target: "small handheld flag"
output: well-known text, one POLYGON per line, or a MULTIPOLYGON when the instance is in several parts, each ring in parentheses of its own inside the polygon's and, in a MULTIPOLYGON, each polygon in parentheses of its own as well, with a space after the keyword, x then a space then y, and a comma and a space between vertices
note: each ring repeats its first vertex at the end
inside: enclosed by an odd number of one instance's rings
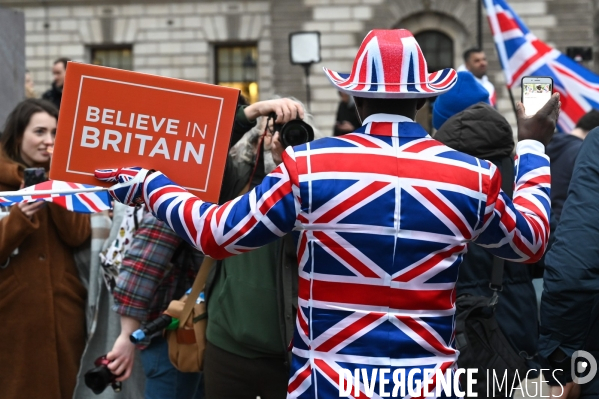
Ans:
POLYGON ((70 211, 81 213, 94 213, 104 211, 112 208, 109 195, 106 188, 82 184, 52 180, 30 186, 18 191, 0 192, 0 206, 11 206, 18 203, 25 202, 35 202, 41 200, 54 203, 70 211))

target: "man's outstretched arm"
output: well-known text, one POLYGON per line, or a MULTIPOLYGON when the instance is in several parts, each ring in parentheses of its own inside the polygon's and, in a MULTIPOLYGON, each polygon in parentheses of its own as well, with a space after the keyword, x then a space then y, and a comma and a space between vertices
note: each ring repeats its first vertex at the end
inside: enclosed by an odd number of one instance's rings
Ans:
POLYGON ((482 225, 477 232, 476 242, 498 257, 518 262, 534 263, 542 257, 548 243, 550 211, 550 176, 549 159, 544 153, 544 147, 552 138, 559 115, 560 105, 559 94, 554 94, 547 104, 533 117, 526 117, 522 103, 518 104, 518 143, 516 155, 514 195, 512 201, 501 189, 501 176, 496 167, 491 164, 488 176, 483 178, 484 190, 487 195, 482 225))
MULTIPOLYGON (((250 192, 219 207, 213 204, 204 202, 176 184, 162 174, 137 167, 114 169, 96 170, 95 176, 100 180, 117 183, 109 189, 110 195, 119 202, 129 205, 145 203, 155 216, 164 221, 182 238, 211 257, 219 259, 253 249, 274 240, 293 229, 299 207, 297 175, 293 151, 289 149, 289 155, 284 155, 284 162, 264 179, 263 183, 250 192)), ((257 102, 243 109, 246 118, 251 121, 261 116, 276 115, 275 123, 282 124, 297 118, 303 119, 304 111, 301 104, 288 98, 257 102)))
POLYGON ((297 175, 293 151, 290 147, 283 157, 283 163, 263 179, 262 183, 249 192, 220 206, 203 201, 175 183, 160 172, 151 172, 138 168, 128 168, 96 171, 96 177, 106 181, 120 182, 109 190, 110 194, 121 203, 132 204, 142 200, 157 218, 165 222, 181 237, 193 246, 214 259, 221 259, 257 248, 271 242, 294 229, 297 215, 300 209, 297 175))
POLYGON ((519 143, 517 147, 517 156, 515 168, 515 183, 513 201, 501 189, 501 175, 496 167, 491 164, 489 172, 490 176, 484 180, 487 186, 487 200, 483 218, 482 227, 475 242, 497 256, 511 261, 531 263, 537 261, 542 257, 547 245, 549 233, 550 201, 550 184, 549 159, 544 153, 544 148, 541 143, 531 140, 526 140, 519 143))

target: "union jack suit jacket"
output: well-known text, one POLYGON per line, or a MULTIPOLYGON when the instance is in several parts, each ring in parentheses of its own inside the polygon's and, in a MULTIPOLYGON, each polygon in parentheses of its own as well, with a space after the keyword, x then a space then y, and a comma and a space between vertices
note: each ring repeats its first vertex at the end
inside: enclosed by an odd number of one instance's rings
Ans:
POLYGON ((434 140, 416 123, 397 115, 378 114, 369 117, 355 133, 333 138, 326 138, 285 150, 282 163, 252 191, 221 206, 203 202, 159 173, 150 174, 144 184, 143 198, 157 217, 169 223, 176 232, 207 255, 220 259, 259 247, 293 230, 299 231, 297 250, 299 265, 299 306, 293 345, 293 359, 287 398, 337 398, 340 369, 364 368, 370 371, 374 368, 405 369, 405 376, 415 367, 421 380, 423 369, 455 370, 458 353, 454 346, 455 285, 459 266, 470 242, 475 242, 496 255, 515 262, 536 262, 542 255, 546 246, 549 228, 550 190, 549 162, 542 144, 529 140, 518 143, 513 201, 501 191, 501 175, 493 164, 453 150, 434 140))

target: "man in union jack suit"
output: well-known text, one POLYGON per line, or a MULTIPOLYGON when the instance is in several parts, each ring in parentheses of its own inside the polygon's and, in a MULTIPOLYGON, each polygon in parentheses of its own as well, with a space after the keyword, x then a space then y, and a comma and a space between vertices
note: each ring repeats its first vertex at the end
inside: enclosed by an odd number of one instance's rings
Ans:
POLYGON ((167 222, 179 235, 209 256, 219 259, 255 249, 293 230, 298 231, 299 303, 293 347, 293 360, 287 398, 338 398, 341 369, 365 369, 370 380, 359 382, 360 397, 367 394, 374 370, 389 369, 387 390, 380 392, 377 373, 376 392, 366 396, 378 397, 393 390, 392 373, 399 368, 416 381, 424 379, 424 369, 439 369, 453 373, 458 355, 454 345, 455 285, 461 261, 469 242, 475 242, 496 255, 515 262, 535 262, 543 255, 549 231, 550 187, 549 162, 543 151, 553 132, 559 110, 558 94, 533 118, 520 118, 513 202, 501 190, 501 176, 493 164, 453 150, 432 139, 421 126, 413 121, 417 110, 431 97, 444 93, 456 83, 456 71, 447 69, 429 74, 423 55, 411 32, 404 30, 372 30, 364 39, 349 75, 324 70, 335 87, 355 97, 357 111, 364 124, 353 133, 319 140, 285 150, 281 164, 252 191, 221 206, 201 201, 159 172, 135 168, 96 171, 97 178, 118 183, 109 191, 117 200, 130 204, 142 200, 158 218, 167 222))

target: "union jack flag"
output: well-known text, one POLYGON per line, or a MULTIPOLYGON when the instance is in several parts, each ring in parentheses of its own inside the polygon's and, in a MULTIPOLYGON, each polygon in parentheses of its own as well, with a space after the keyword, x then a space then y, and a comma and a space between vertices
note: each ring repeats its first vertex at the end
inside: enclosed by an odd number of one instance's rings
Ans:
POLYGON ((568 132, 574 129, 577 122, 583 115, 593 109, 599 109, 599 76, 595 74, 537 38, 526 26, 505 0, 482 0, 486 8, 489 22, 508 87, 518 86, 523 76, 549 76, 553 78, 555 90, 561 94, 560 99, 562 103, 558 126, 561 131, 568 132))
POLYGON ((39 194, 36 192, 45 191, 61 191, 72 190, 93 189, 98 187, 89 185, 59 181, 49 180, 14 192, 14 195, 0 197, 0 206, 11 206, 18 203, 42 201, 52 202, 70 211, 81 213, 95 213, 110 209, 112 208, 108 192, 104 191, 82 193, 64 194, 39 194))
MULTIPOLYGON (((453 150, 434 140, 417 124, 404 117, 381 114, 369 116, 355 133, 335 138, 326 138, 286 150, 282 163, 252 191, 221 206, 203 202, 158 172, 146 177, 143 188, 144 201, 158 218, 167 222, 178 234, 207 255, 219 259, 254 249, 276 239, 293 230, 298 231, 299 295, 288 398, 338 398, 341 369, 366 369, 370 377, 376 367, 415 373, 415 381, 422 382, 424 369, 455 370, 458 356, 454 343, 455 286, 459 266, 470 242, 476 241, 494 254, 516 262, 534 262, 543 255, 549 231, 550 187, 549 162, 540 143, 527 140, 518 143, 514 197, 513 201, 501 191, 501 175, 493 164, 453 150)), ((361 379, 357 397, 365 397, 368 390, 361 379)))

